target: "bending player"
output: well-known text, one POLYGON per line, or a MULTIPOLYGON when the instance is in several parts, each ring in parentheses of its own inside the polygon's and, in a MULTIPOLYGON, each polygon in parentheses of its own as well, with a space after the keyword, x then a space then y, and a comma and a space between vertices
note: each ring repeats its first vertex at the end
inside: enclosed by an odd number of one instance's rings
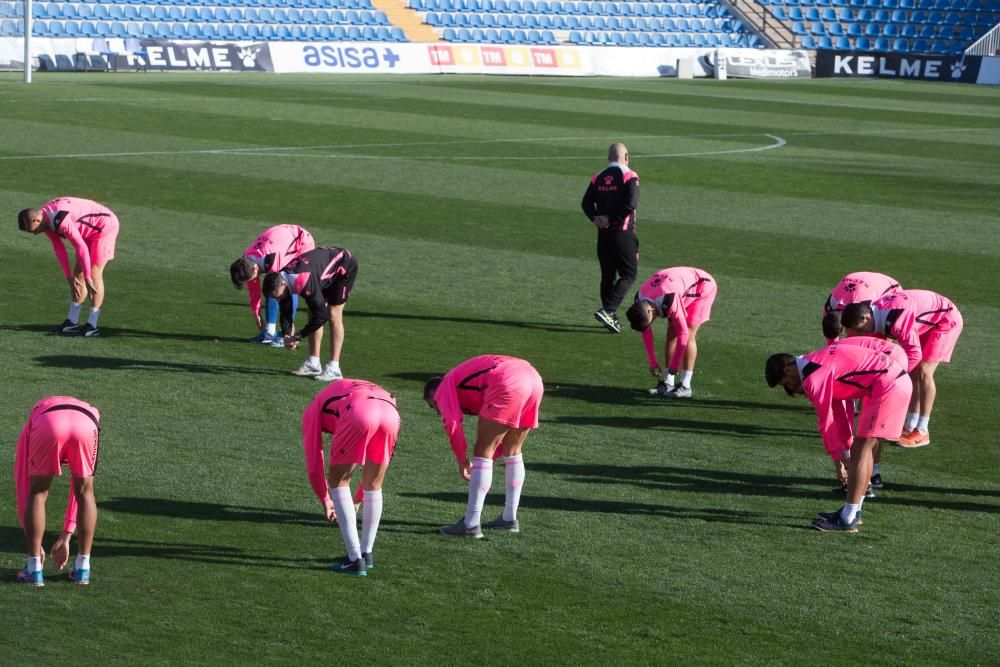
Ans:
POLYGON ((470 482, 466 515, 453 525, 442 527, 442 535, 483 538, 480 526, 483 503, 492 484, 493 462, 498 449, 502 451, 505 461, 506 498, 503 514, 483 526, 519 533, 517 512, 525 474, 522 452, 524 442, 529 431, 538 427, 538 414, 544 390, 542 379, 529 362, 513 357, 498 355, 484 355, 467 360, 440 377, 431 378, 424 386, 424 400, 440 414, 462 477, 470 482), (468 459, 467 444, 463 429, 463 414, 478 415, 477 434, 472 462, 468 459))
POLYGON ((770 388, 781 384, 789 395, 804 394, 814 406, 818 419, 817 425, 825 447, 835 459, 846 450, 851 450, 847 470, 848 491, 845 505, 836 512, 824 513, 811 525, 822 531, 856 532, 860 519, 860 511, 872 473, 874 448, 879 438, 896 439, 902 428, 906 405, 910 398, 912 386, 905 369, 884 352, 851 345, 833 345, 799 357, 784 353, 772 355, 766 362, 765 378, 770 388), (863 399, 856 437, 848 404, 855 399, 863 399))
POLYGON ((114 258, 119 222, 115 214, 102 204, 86 199, 71 197, 59 197, 38 208, 22 209, 18 215, 19 230, 34 234, 44 233, 48 236, 71 291, 71 299, 67 319, 56 328, 56 333, 91 337, 99 335, 98 320, 105 294, 103 275, 106 264, 114 258), (88 295, 92 301, 88 320, 81 326, 79 320, 81 308, 88 295), (75 265, 71 273, 63 238, 73 246, 76 256, 75 265))
POLYGON ((70 576, 75 583, 87 585, 90 580, 90 557, 97 518, 97 509, 94 493, 94 475, 99 455, 100 414, 95 407, 75 398, 66 396, 50 396, 38 402, 33 408, 17 442, 15 453, 14 472, 18 514, 27 542, 27 565, 17 576, 18 581, 44 587, 42 542, 46 525, 46 501, 54 475, 62 475, 61 466, 69 465, 72 489, 65 515, 63 529, 51 549, 56 568, 61 570, 68 562, 71 536, 78 533, 78 556, 70 576))
POLYGON ((343 377, 339 361, 344 339, 343 308, 351 293, 358 271, 357 261, 349 250, 333 247, 315 249, 299 256, 278 273, 267 274, 263 287, 265 295, 279 300, 285 320, 291 320, 291 294, 297 295, 305 299, 311 318, 298 334, 285 337, 285 347, 294 351, 303 338, 309 340, 309 357, 293 374, 301 376, 312 376, 321 381, 332 381, 343 377), (330 346, 330 361, 323 367, 320 360, 323 327, 329 320, 331 329, 330 346))
POLYGON ((907 369, 913 381, 913 392, 899 445, 910 448, 930 445, 929 421, 936 396, 935 371, 939 363, 949 363, 964 324, 961 313, 949 299, 933 292, 924 290, 903 290, 888 295, 870 304, 853 304, 845 308, 840 318, 848 336, 873 336, 894 338, 908 357, 907 369))
POLYGON ((828 343, 840 337, 842 330, 840 319, 841 311, 848 305, 855 303, 870 303, 886 295, 900 290, 901 286, 895 279, 883 274, 872 272, 856 272, 847 275, 841 280, 824 303, 823 312, 823 331, 828 343))
POLYGON ((332 566, 333 571, 365 577, 368 570, 373 567, 373 547, 382 512, 382 484, 396 445, 400 421, 394 397, 376 384, 360 380, 343 379, 331 383, 314 398, 303 415, 302 424, 306 466, 312 488, 323 505, 327 519, 338 523, 347 553, 342 561, 332 566), (359 540, 356 523, 356 508, 350 492, 350 481, 356 466, 362 466, 363 512, 363 529, 359 540), (328 490, 324 467, 323 433, 331 434, 328 490))
MULTIPOLYGON (((266 297, 265 313, 266 321, 261 318, 261 284, 264 275, 278 271, 299 255, 315 248, 313 237, 308 231, 296 225, 287 224, 271 227, 264 231, 245 252, 242 257, 233 262, 230 268, 231 280, 238 290, 247 285, 250 307, 260 333, 250 341, 263 343, 282 348, 285 342, 277 329, 279 310, 278 300, 266 297)), ((282 333, 293 333, 293 322, 282 322, 282 333)), ((297 295, 292 294, 292 318, 297 308, 297 295)))
POLYGON ((642 332, 651 374, 660 381, 652 392, 668 398, 691 398, 691 383, 698 351, 696 336, 700 326, 710 319, 712 306, 717 295, 717 284, 710 274, 700 269, 685 267, 675 267, 661 270, 654 274, 640 287, 633 304, 626 313, 633 329, 642 332), (660 316, 668 319, 665 348, 664 365, 662 371, 656 356, 654 339, 651 324, 660 316))

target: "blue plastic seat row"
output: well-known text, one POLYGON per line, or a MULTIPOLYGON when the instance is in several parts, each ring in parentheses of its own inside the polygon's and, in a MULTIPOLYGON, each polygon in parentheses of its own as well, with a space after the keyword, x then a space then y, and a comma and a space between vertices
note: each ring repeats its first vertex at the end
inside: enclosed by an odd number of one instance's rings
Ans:
POLYGON ((608 2, 583 0, 579 2, 552 2, 527 0, 523 3, 519 0, 490 0, 478 6, 468 7, 463 0, 410 0, 410 7, 419 11, 488 12, 523 14, 562 14, 614 16, 688 16, 692 17, 711 16, 725 16, 729 13, 722 5, 690 2, 608 2))
POLYGON ((482 14, 430 12, 425 16, 425 22, 432 26, 443 27, 494 28, 572 30, 598 30, 650 32, 668 31, 697 32, 729 32, 733 30, 734 21, 727 19, 687 19, 631 18, 575 16, 543 16, 508 14, 482 14))
POLYGON ((831 38, 827 37, 814 38, 810 36, 804 36, 801 42, 802 49, 827 49, 887 52, 947 54, 961 54, 966 46, 960 42, 918 40, 912 41, 902 38, 891 40, 884 38, 871 39, 866 37, 860 37, 852 41, 846 37, 831 38))
MULTIPOLYGON (((180 3, 175 0, 116 0, 115 5, 164 5, 169 7, 177 5, 184 6, 207 6, 260 7, 308 9, 332 8, 349 9, 369 9, 374 8, 370 0, 226 0, 184 0, 180 3)), ((88 4, 109 4, 101 0, 77 0, 77 5, 88 4)))
POLYGON ((473 29, 463 28, 458 29, 446 28, 442 36, 445 41, 459 43, 515 44, 554 45, 558 43, 552 31, 544 31, 532 30, 528 31, 518 30, 473 29))
POLYGON ((33 16, 42 19, 78 19, 134 21, 169 21, 199 23, 222 22, 332 25, 337 24, 372 25, 391 25, 386 15, 382 11, 326 9, 315 10, 280 9, 230 8, 190 7, 186 8, 144 5, 139 7, 132 5, 80 5, 78 10, 72 3, 50 3, 33 4, 33 16))
POLYGON ((871 22, 912 24, 943 23, 990 26, 1000 21, 1000 14, 995 21, 991 15, 983 14, 970 14, 963 16, 956 23, 954 19, 948 22, 942 14, 930 14, 921 10, 909 12, 902 10, 881 10, 842 8, 838 10, 831 8, 819 9, 814 7, 804 10, 798 7, 787 8, 775 5, 770 12, 777 18, 784 20, 800 21, 804 20, 849 23, 858 21, 867 23, 871 22))
MULTIPOLYGON (((288 41, 376 41, 407 42, 405 34, 399 27, 375 26, 312 26, 262 25, 252 24, 248 25, 164 23, 138 23, 44 20, 33 22, 34 35, 46 37, 119 37, 208 40, 265 40, 288 41)), ((17 31, 10 34, 20 34, 20 25, 17 31)))
POLYGON ((582 32, 572 31, 569 36, 569 42, 573 44, 599 46, 604 45, 634 47, 753 47, 758 45, 757 37, 745 34, 741 35, 719 34, 702 35, 653 33, 582 32))
POLYGON ((980 0, 761 0, 761 4, 777 4, 828 7, 843 7, 881 9, 898 9, 910 10, 917 9, 947 11, 991 12, 996 12, 996 5, 988 1, 984 2, 980 0))

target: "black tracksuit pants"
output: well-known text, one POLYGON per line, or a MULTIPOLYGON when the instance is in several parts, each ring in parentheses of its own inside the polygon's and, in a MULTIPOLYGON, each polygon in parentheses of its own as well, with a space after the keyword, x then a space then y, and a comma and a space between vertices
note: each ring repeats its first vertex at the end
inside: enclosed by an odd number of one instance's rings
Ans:
POLYGON ((597 253, 601 271, 600 292, 602 306, 606 311, 615 312, 637 277, 639 241, 634 231, 606 230, 598 230, 597 253))

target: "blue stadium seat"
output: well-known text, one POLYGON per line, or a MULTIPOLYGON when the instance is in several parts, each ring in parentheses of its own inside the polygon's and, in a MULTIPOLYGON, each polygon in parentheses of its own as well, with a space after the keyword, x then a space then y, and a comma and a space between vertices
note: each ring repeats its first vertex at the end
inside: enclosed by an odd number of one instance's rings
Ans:
POLYGON ((870 38, 864 37, 858 37, 855 41, 855 45, 857 50, 862 51, 868 51, 872 50, 872 46, 870 38))
POLYGON ((918 39, 913 43, 912 47, 911 52, 916 53, 930 53, 930 45, 928 41, 922 39, 918 39))
POLYGON ((818 44, 818 48, 823 49, 833 49, 833 43, 830 37, 824 36, 819 39, 818 44))
POLYGON ((807 35, 801 38, 801 47, 808 50, 815 50, 817 47, 815 40, 812 36, 807 35))
POLYGON ((873 49, 876 51, 890 51, 890 44, 888 39, 884 38, 877 38, 874 43, 873 49))
POLYGON ((892 43, 892 50, 896 52, 909 52, 910 50, 909 40, 902 38, 896 38, 892 43))
POLYGON ((851 50, 851 44, 850 40, 846 37, 837 37, 834 43, 837 50, 851 50))
POLYGON ((840 23, 832 23, 829 25, 828 34, 832 37, 839 37, 844 36, 844 32, 842 27, 840 23))

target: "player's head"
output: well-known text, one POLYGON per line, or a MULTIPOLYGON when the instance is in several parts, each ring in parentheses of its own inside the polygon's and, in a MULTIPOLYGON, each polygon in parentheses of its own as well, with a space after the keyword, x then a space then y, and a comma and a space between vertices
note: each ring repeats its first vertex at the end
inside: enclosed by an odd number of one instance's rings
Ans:
POLYGON ((424 388, 423 397, 428 406, 438 412, 438 408, 434 399, 435 394, 443 379, 443 376, 434 376, 427 380, 424 388))
POLYGON ((834 310, 826 314, 822 321, 822 327, 823 335, 828 339, 835 339, 840 338, 844 330, 841 321, 841 311, 834 310))
POLYGON ((287 287, 284 277, 279 273, 268 273, 264 279, 262 290, 263 294, 267 297, 279 299, 285 294, 287 287))
POLYGON ((778 353, 770 356, 767 360, 765 367, 765 378, 770 388, 781 385, 789 396, 804 393, 802 386, 802 381, 796 365, 795 357, 787 353, 778 353))
POLYGON ((872 309, 868 302, 862 302, 847 305, 841 313, 840 320, 847 336, 855 336, 873 332, 875 325, 872 309))
POLYGON ((18 215, 18 226, 19 230, 34 234, 37 234, 43 231, 43 215, 41 209, 28 208, 20 211, 18 215))
POLYGON ((614 143, 609 146, 608 157, 609 162, 616 162, 624 164, 629 164, 629 155, 627 147, 622 143, 614 143))
POLYGON ((244 256, 233 262, 230 267, 230 274, 232 282, 237 289, 241 289, 250 281, 258 277, 259 267, 249 258, 244 256))
POLYGON ((640 332, 645 331, 649 328, 656 317, 656 309, 652 303, 642 299, 638 299, 630 306, 626 312, 626 317, 629 321, 632 329, 640 332))

